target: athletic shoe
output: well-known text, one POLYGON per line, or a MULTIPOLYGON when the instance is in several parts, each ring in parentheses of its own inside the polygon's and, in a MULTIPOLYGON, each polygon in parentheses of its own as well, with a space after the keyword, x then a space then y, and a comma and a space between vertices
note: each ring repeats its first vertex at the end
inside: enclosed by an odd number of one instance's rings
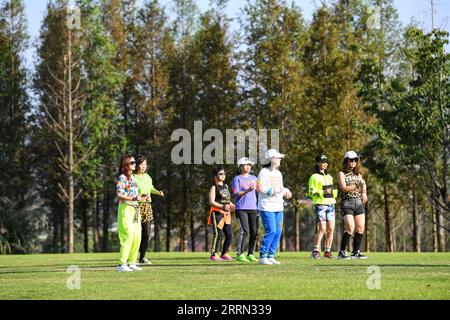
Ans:
POLYGON ((121 272, 133 272, 133 270, 126 264, 122 264, 124 265, 120 265, 116 267, 116 271, 121 272))
POLYGON ((263 265, 272 265, 273 263, 267 258, 260 258, 258 264, 263 265))
POLYGON ((250 262, 245 256, 244 254, 240 254, 242 255, 238 255, 236 258, 237 261, 244 262, 250 262))
POLYGON ((247 260, 251 262, 254 262, 259 260, 252 254, 251 254, 247 256, 247 260))
POLYGON ((212 261, 222 261, 222 259, 217 255, 211 255, 209 260, 212 261))
POLYGON ((332 258, 332 253, 328 251, 327 250, 324 254, 325 259, 326 258, 330 258, 328 259, 332 258))
POLYGON ((345 250, 341 250, 339 253, 338 258, 339 259, 347 260, 352 258, 351 257, 346 255, 346 254, 345 250))
POLYGON ((134 262, 133 264, 129 264, 128 266, 131 270, 136 271, 142 271, 142 268, 137 266, 134 262))
POLYGON ((320 252, 317 250, 313 250, 311 254, 312 258, 314 259, 318 259, 322 258, 320 256, 320 252))
POLYGON ((276 265, 281 264, 281 263, 274 258, 268 258, 269 261, 273 263, 271 264, 278 264, 276 265))
POLYGON ((223 254, 225 255, 221 255, 220 257, 222 260, 226 260, 230 261, 234 259, 229 255, 227 254, 223 254))
POLYGON ((361 254, 359 249, 358 251, 357 249, 357 251, 352 253, 351 256, 352 259, 367 259, 367 256, 361 254))
POLYGON ((152 263, 151 261, 146 258, 142 258, 144 259, 140 259, 139 262, 140 265, 151 265, 152 263))

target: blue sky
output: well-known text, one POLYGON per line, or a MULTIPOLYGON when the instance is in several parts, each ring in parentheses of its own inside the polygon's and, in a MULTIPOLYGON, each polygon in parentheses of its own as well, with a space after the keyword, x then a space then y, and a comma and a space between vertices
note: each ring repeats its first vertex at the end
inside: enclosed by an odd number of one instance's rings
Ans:
MULTIPOLYGON (((413 20, 417 22, 423 28, 427 31, 431 29, 431 11, 430 0, 393 0, 398 12, 401 23, 405 25, 409 23, 413 20)), ((28 24, 28 31, 30 36, 30 40, 34 43, 38 36, 48 0, 25 0, 26 13, 28 24)), ((435 4, 435 27, 441 27, 450 33, 450 0, 434 0, 435 4)), ((305 20, 310 21, 315 8, 320 5, 320 0, 289 0, 296 3, 302 9, 305 20)), ((238 18, 245 1, 241 0, 229 0, 227 14, 230 18, 238 18)), ((195 0, 199 8, 202 12, 208 10, 209 0, 195 0)), ((34 45, 25 53, 25 58, 28 65, 32 62, 34 54, 34 45)), ((169 8, 171 7, 171 0, 160 0, 161 3, 169 8)), ((231 28, 238 28, 237 19, 233 22, 231 28)), ((146 0, 138 0, 139 4, 146 0)))

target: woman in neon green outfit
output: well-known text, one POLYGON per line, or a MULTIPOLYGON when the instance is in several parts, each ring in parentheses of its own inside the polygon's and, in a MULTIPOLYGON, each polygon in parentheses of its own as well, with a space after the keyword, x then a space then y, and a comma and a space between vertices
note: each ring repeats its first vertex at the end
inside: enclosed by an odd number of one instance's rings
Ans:
POLYGON ((147 162, 145 156, 139 154, 135 156, 136 160, 136 172, 133 176, 137 184, 139 194, 148 195, 148 198, 146 202, 140 202, 139 206, 141 218, 141 227, 142 231, 141 236, 141 241, 139 250, 140 254, 139 262, 142 266, 142 264, 151 264, 150 260, 148 260, 145 256, 148 247, 148 243, 150 236, 151 227, 151 223, 153 219, 153 213, 151 203, 151 194, 155 194, 164 197, 163 191, 158 191, 153 185, 152 179, 147 172, 147 162))
POLYGON ((331 249, 335 224, 335 207, 337 191, 333 186, 333 179, 331 175, 329 175, 327 170, 329 161, 326 156, 322 154, 316 157, 315 173, 309 178, 309 195, 312 200, 313 201, 316 215, 316 235, 314 241, 314 248, 311 254, 312 258, 316 259, 320 259, 321 242, 324 234, 326 236, 325 243, 325 249, 324 258, 332 258, 331 249))
POLYGON ((136 265, 141 236, 141 229, 140 216, 138 206, 138 201, 147 201, 148 196, 143 196, 138 194, 138 188, 132 174, 136 167, 136 162, 132 155, 124 155, 121 160, 116 186, 116 190, 119 200, 117 225, 118 229, 118 234, 120 242, 120 262, 116 269, 117 271, 126 272, 143 270, 136 265))

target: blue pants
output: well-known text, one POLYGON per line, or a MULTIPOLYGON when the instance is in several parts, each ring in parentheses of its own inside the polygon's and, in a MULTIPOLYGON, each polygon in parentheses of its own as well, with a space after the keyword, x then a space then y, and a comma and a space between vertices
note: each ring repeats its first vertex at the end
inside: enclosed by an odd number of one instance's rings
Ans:
POLYGON ((260 211, 261 220, 264 226, 265 232, 260 249, 260 258, 271 258, 275 257, 275 256, 279 243, 281 237, 282 229, 283 211, 273 212, 264 211, 260 211))

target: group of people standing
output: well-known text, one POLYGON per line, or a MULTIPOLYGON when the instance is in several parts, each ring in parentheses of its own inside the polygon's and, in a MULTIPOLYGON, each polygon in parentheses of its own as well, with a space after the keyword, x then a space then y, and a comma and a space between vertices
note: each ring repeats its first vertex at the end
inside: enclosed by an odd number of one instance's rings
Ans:
MULTIPOLYGON (((226 174, 223 167, 218 167, 213 170, 212 183, 209 192, 209 200, 210 206, 208 222, 212 227, 213 234, 210 261, 234 260, 229 254, 232 237, 232 213, 235 213, 240 229, 236 250, 236 260, 243 262, 257 262, 262 265, 281 264, 275 258, 281 238, 284 204, 284 199, 292 198, 291 190, 284 187, 282 174, 279 170, 282 158, 286 157, 275 149, 269 149, 265 154, 266 161, 257 177, 251 173, 254 162, 245 157, 238 160, 238 174, 232 179, 231 190, 225 182, 226 174), (265 231, 259 251, 259 259, 254 256, 258 233, 259 218, 261 218, 265 231), (244 244, 249 237, 247 250, 244 244)), ((338 259, 368 258, 361 254, 360 247, 364 231, 365 217, 364 205, 367 201, 367 186, 361 175, 358 155, 353 150, 345 153, 341 171, 338 174, 338 190, 333 186, 333 177, 327 172, 329 161, 325 155, 316 156, 315 172, 309 179, 309 196, 314 204, 316 219, 316 234, 311 255, 313 259, 320 259, 321 243, 325 234, 325 251, 323 257, 332 259, 331 248, 334 231, 336 197, 341 197, 340 206, 345 228, 342 238, 338 259), (345 251, 353 235, 353 251, 349 257, 345 251)), ((145 256, 149 239, 152 216, 151 193, 164 197, 164 193, 154 188, 151 177, 147 173, 147 163, 144 156, 124 155, 121 161, 116 187, 119 200, 118 217, 118 232, 120 243, 120 260, 117 271, 128 271, 143 270, 137 264, 139 251, 139 264, 152 264, 145 256)))
POLYGON ((228 254, 232 237, 231 214, 234 210, 240 228, 240 232, 237 244, 237 255, 236 260, 244 262, 258 261, 254 254, 258 231, 258 221, 260 216, 264 226, 265 232, 261 245, 259 255, 259 264, 281 264, 275 258, 281 236, 284 205, 284 198, 289 199, 293 196, 289 189, 283 186, 283 178, 279 168, 281 160, 285 155, 274 149, 266 151, 265 157, 267 161, 257 177, 251 174, 251 169, 254 164, 249 158, 242 158, 238 160, 238 175, 231 181, 231 191, 225 182, 225 171, 223 167, 215 168, 213 172, 213 182, 209 193, 210 211, 208 223, 212 225, 214 235, 211 252, 210 260, 217 261, 234 259, 228 254), (249 234, 249 239, 247 255, 244 254, 244 243, 249 234), (236 205, 231 202, 231 194, 234 196, 236 205), (223 238, 223 246, 220 250, 223 238))

